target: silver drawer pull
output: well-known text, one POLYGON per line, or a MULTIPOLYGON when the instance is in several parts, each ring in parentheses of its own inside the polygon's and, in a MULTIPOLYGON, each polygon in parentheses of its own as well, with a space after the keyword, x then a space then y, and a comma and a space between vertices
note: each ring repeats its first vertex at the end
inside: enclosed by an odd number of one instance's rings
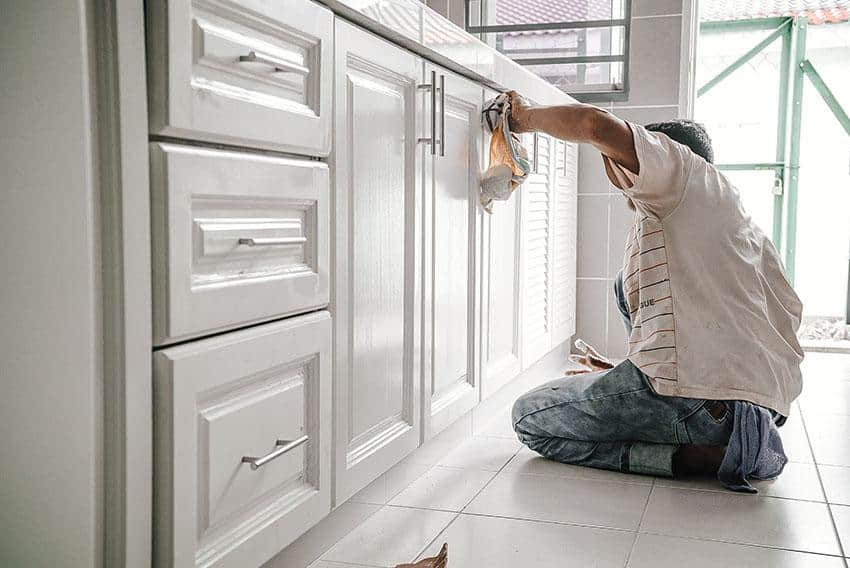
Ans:
POLYGON ((270 246, 293 245, 303 244, 307 241, 307 237, 260 237, 238 238, 238 244, 252 247, 255 246, 270 246))
POLYGON ((275 72, 289 72, 307 76, 310 72, 309 68, 290 61, 254 51, 250 51, 248 55, 239 56, 239 62, 248 62, 261 63, 272 66, 275 72))
POLYGON ((307 442, 309 437, 305 435, 294 440, 276 440, 277 449, 266 455, 261 457, 250 457, 246 456, 242 458, 241 462, 250 464, 252 471, 257 469, 307 442))

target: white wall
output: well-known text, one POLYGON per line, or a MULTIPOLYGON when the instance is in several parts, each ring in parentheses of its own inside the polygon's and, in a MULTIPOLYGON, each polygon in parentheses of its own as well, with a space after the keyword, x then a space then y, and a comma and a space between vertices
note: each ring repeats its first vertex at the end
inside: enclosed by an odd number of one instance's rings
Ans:
MULTIPOLYGON (((627 339, 613 296, 613 280, 621 266, 625 239, 632 222, 632 214, 627 208, 622 194, 607 181, 599 151, 583 144, 580 148, 578 212, 577 321, 577 335, 612 357, 623 357, 626 353, 627 339)), ((602 106, 626 120, 642 124, 685 116, 688 112, 680 102, 680 93, 683 89, 680 70, 684 25, 691 21, 688 13, 693 0, 633 0, 630 64, 630 91, 628 100, 602 106)))
POLYGON ((99 310, 96 292, 98 268, 89 98, 88 41, 84 31, 87 7, 83 0, 56 0, 52 1, 4 0, 0 22, 0 67, 3 71, 0 117, 2 192, 0 211, 0 242, 2 246, 0 353, 0 457, 0 566, 88 567, 100 564, 100 396, 99 310))

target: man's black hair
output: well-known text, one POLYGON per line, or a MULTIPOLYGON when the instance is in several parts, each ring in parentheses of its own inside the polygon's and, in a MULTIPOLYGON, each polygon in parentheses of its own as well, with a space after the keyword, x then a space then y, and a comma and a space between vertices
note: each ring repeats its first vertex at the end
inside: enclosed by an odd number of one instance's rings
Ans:
POLYGON ((703 125, 690 120, 682 119, 677 119, 649 124, 645 126, 646 130, 656 132, 663 133, 673 140, 688 147, 696 154, 700 156, 710 163, 713 163, 714 157, 711 141, 703 125))

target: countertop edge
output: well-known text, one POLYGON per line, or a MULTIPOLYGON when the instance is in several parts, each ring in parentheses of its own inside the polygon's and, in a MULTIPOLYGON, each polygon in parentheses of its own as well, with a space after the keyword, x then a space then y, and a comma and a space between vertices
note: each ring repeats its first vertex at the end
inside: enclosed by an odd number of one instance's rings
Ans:
MULTIPOLYGON (((499 66, 501 73, 494 71, 495 77, 487 77, 463 65, 416 40, 398 32, 340 0, 315 0, 320 4, 328 8, 336 15, 418 55, 432 62, 440 65, 458 74, 499 92, 511 89, 515 89, 539 104, 563 104, 576 102, 575 99, 485 44, 464 30, 456 26, 424 4, 416 8, 430 12, 426 17, 432 20, 436 18, 442 20, 441 25, 454 28, 455 33, 461 33, 469 37, 473 44, 477 43, 476 49, 485 50, 499 66), (524 77, 523 85, 511 84, 516 77, 524 77), (500 79, 511 82, 500 83, 500 79)), ((424 13, 419 22, 425 22, 424 13)))

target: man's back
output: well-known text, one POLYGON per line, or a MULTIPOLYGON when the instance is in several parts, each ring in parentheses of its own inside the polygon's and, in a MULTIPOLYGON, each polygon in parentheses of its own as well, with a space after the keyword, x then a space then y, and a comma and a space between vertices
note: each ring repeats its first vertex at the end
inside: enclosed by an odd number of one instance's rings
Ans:
POLYGON ((631 125, 641 174, 631 175, 632 185, 623 191, 637 205, 637 220, 626 248, 623 281, 634 324, 630 339, 629 358, 651 378, 653 388, 662 395, 721 400, 746 400, 788 415, 790 403, 801 391, 800 361, 803 355, 795 334, 801 319, 801 303, 786 278, 776 248, 743 209, 738 192, 715 167, 665 135, 649 132, 641 126, 631 125))

